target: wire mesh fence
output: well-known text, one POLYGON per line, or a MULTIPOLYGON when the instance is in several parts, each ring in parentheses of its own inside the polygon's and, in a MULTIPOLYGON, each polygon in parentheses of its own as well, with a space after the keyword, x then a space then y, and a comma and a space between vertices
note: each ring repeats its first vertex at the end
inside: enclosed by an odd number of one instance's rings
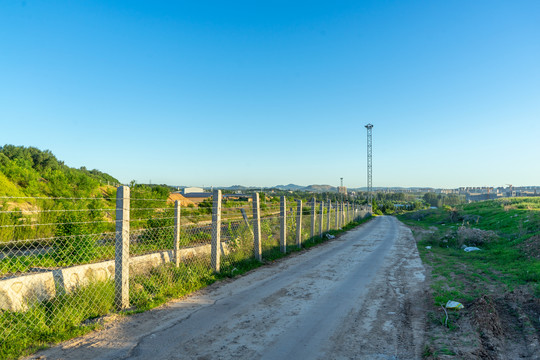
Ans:
POLYGON ((297 208, 290 206, 292 207, 287 207, 286 218, 287 219, 286 224, 286 248, 290 248, 296 246, 297 246, 297 208))
POLYGON ((261 233, 262 255, 263 258, 272 259, 278 257, 281 251, 280 246, 280 217, 275 215, 270 216, 261 218, 261 233))
POLYGON ((22 349, 44 340, 57 341, 71 335, 87 320, 109 313, 114 305, 114 285, 110 278, 107 267, 98 270, 92 266, 98 263, 111 265, 115 254, 114 209, 110 199, 24 198, 0 198, 0 358, 17 357, 13 349, 22 349))
POLYGON ((321 209, 319 203, 302 202, 302 208, 295 200, 289 200, 284 208, 286 222, 281 213, 280 203, 263 198, 256 207, 252 202, 237 203, 227 202, 216 217, 216 206, 182 207, 166 199, 146 199, 135 192, 116 198, 82 199, 52 198, 0 198, 0 358, 6 358, 17 348, 25 349, 35 344, 57 341, 93 328, 93 319, 118 310, 144 310, 169 299, 187 294, 216 280, 217 276, 230 276, 253 267, 260 258, 270 260, 280 257, 284 249, 297 250, 299 238, 301 243, 323 232, 337 229, 343 222, 336 215, 343 214, 334 205, 321 209), (257 256, 255 225, 260 229, 261 255, 257 256), (281 243, 282 231, 285 235, 283 247, 281 243), (213 263, 214 255, 220 264, 213 263))
POLYGON ((220 271, 232 274, 239 272, 254 259, 253 214, 251 204, 239 207, 231 207, 222 213, 221 236, 221 248, 219 249, 222 255, 220 262, 220 271))

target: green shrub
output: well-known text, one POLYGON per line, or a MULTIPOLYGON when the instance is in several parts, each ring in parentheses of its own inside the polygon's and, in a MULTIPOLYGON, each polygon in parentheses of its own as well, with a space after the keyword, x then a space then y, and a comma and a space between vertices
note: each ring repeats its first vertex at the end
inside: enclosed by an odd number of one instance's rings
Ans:
POLYGON ((63 265, 70 265, 72 264, 86 262, 94 258, 96 254, 96 236, 90 234, 94 231, 92 228, 92 224, 88 224, 90 219, 81 212, 67 212, 61 214, 58 218, 55 230, 54 252, 52 254, 54 260, 63 265))

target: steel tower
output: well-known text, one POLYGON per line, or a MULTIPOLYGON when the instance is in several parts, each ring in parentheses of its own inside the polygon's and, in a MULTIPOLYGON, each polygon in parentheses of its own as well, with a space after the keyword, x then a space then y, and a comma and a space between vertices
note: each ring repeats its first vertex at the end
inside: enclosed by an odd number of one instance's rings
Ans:
POLYGON ((373 126, 374 125, 370 124, 365 125, 365 126, 367 130, 367 183, 368 199, 369 203, 367 204, 371 205, 372 203, 372 130, 373 126))

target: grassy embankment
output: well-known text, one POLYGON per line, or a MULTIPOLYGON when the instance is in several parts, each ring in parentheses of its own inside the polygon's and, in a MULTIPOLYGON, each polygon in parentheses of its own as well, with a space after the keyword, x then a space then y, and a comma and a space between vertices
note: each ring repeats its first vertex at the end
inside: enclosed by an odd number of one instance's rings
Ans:
MULTIPOLYGON (((458 331, 465 327, 459 317, 472 315, 466 311, 472 306, 477 313, 479 299, 484 299, 493 304, 493 312, 497 307, 502 319, 510 304, 525 314, 532 308, 530 304, 537 304, 540 296, 540 198, 513 198, 467 204, 453 208, 424 210, 400 215, 399 219, 411 227, 416 239, 421 258, 431 272, 431 288, 435 310, 429 313, 432 322, 443 326, 446 321, 446 316, 439 307, 451 299, 465 304, 466 310, 460 312, 450 312, 447 324, 448 331, 458 331), (482 250, 470 252, 463 251, 463 246, 475 246, 482 250)), ((453 355, 461 354, 458 341, 454 341, 454 350, 450 341, 439 341, 439 346, 426 351, 426 355, 442 354, 453 355)), ((531 314, 529 323, 520 325, 538 331, 540 321, 531 314)), ((480 344, 475 344, 477 354, 490 350, 480 344)), ((479 342, 483 342, 485 337, 479 329, 479 342)), ((443 333, 439 336, 452 337, 447 333, 443 333)), ((506 342, 501 334, 500 344, 506 342)), ((478 324, 476 319, 471 323, 478 324)))
POLYGON ((540 233, 540 199, 532 198, 515 198, 517 199, 480 202, 464 205, 451 210, 428 210, 400 215, 399 219, 411 226, 419 239, 418 247, 424 261, 433 267, 433 286, 435 301, 439 303, 444 302, 448 299, 459 299, 469 301, 486 293, 496 284, 506 291, 512 290, 519 285, 528 285, 536 295, 540 297, 540 251, 538 237, 540 233), (463 245, 480 247, 482 251, 466 252, 462 250, 463 245), (468 280, 461 283, 459 279, 468 280))

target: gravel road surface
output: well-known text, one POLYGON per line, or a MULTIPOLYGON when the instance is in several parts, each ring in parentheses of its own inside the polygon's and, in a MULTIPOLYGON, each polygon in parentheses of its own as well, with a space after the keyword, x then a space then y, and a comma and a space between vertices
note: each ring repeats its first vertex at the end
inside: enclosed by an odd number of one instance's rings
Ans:
POLYGON ((35 354, 32 359, 419 359, 424 341, 424 325, 425 274, 410 230, 392 217, 381 216, 327 243, 261 268, 231 281, 218 283, 183 300, 170 302, 166 306, 144 313, 111 322, 102 330, 35 354))

